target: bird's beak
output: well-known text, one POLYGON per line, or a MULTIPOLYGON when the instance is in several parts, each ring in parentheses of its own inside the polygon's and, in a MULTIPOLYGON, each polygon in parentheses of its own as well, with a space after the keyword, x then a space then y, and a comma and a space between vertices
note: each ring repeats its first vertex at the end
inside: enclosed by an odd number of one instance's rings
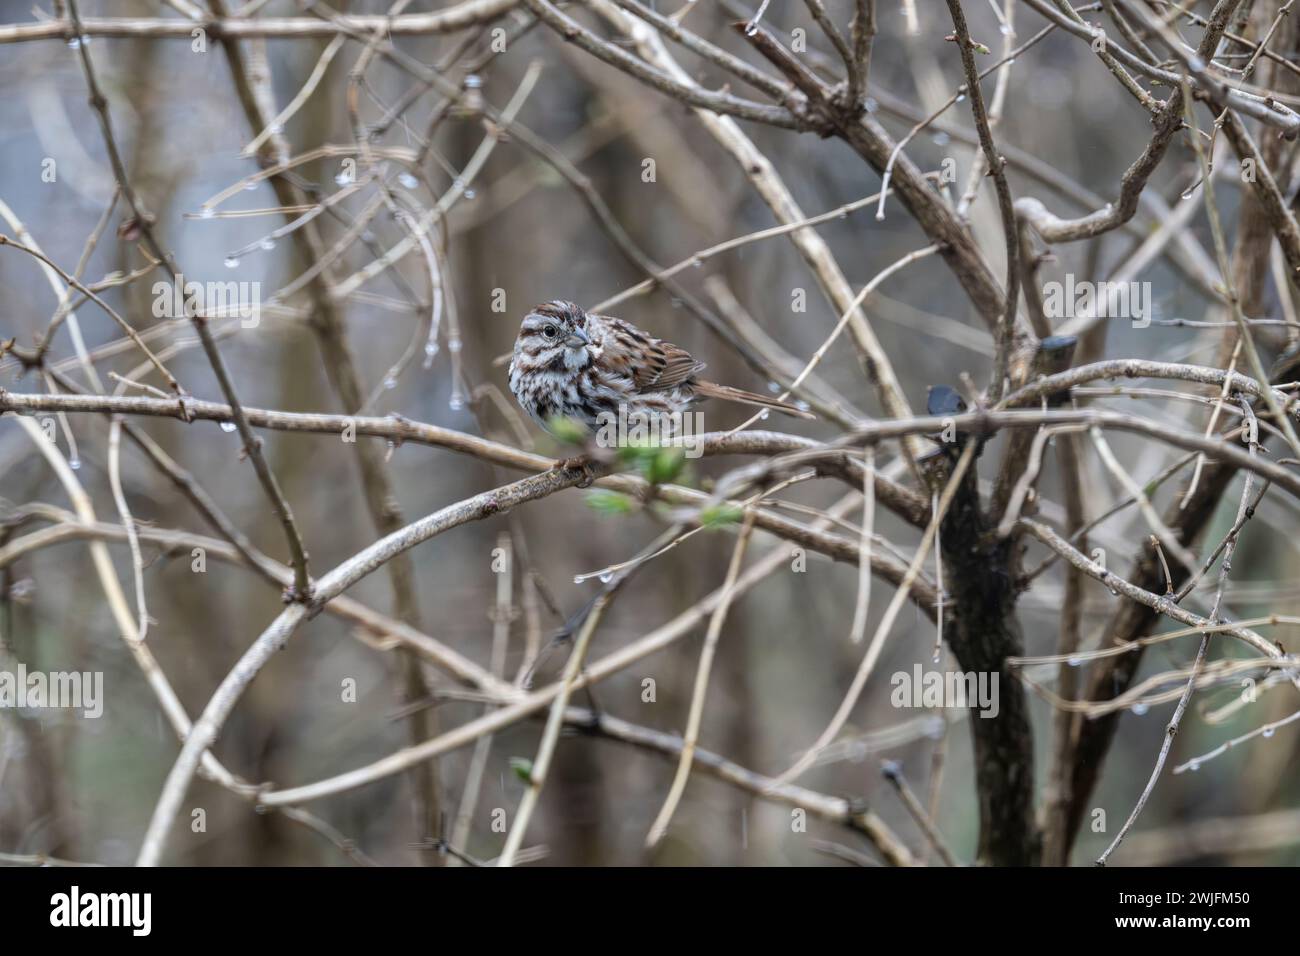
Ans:
POLYGON ((570 348, 577 349, 590 344, 590 341, 586 334, 580 329, 575 329, 565 340, 565 345, 570 348))

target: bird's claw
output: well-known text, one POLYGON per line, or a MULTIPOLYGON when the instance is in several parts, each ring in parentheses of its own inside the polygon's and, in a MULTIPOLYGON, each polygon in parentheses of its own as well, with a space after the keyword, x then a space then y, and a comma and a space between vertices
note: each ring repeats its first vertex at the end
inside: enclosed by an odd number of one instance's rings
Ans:
POLYGON ((587 488, 595 481, 595 474, 591 457, 584 455, 557 460, 554 469, 562 471, 581 470, 583 477, 578 481, 576 488, 587 488))

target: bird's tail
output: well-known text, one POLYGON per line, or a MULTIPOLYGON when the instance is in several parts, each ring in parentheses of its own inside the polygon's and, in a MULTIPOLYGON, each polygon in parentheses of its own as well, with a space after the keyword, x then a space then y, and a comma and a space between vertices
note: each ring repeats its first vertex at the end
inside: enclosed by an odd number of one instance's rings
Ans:
POLYGON ((815 415, 793 404, 732 387, 696 379, 692 384, 696 395, 773 409, 794 417, 815 420, 815 415))

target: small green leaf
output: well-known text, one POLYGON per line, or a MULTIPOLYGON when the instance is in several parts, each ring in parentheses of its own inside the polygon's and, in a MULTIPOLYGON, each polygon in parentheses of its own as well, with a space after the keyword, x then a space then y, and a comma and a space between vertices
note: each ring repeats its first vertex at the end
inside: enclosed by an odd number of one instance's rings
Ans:
POLYGON ((567 444, 578 445, 584 444, 588 434, 587 430, 577 421, 560 415, 550 417, 547 422, 547 427, 551 434, 561 441, 567 444))
POLYGON ((700 512, 699 518, 701 525, 707 528, 714 528, 736 523, 742 519, 744 509, 729 503, 708 506, 700 512))
POLYGON ((618 447, 618 454, 621 460, 629 464, 639 465, 652 459, 658 451, 656 447, 649 445, 625 444, 618 447))
POLYGON ((685 463, 684 449, 676 447, 660 448, 643 466, 646 478, 653 484, 660 484, 672 481, 681 471, 685 463))
POLYGON ((588 507, 602 515, 615 516, 630 514, 633 510, 634 504, 631 498, 618 492, 601 489, 595 489, 587 493, 585 500, 588 507))
POLYGON ((532 783, 532 761, 527 758, 521 757, 512 757, 509 761, 510 767, 515 774, 526 783, 532 783))

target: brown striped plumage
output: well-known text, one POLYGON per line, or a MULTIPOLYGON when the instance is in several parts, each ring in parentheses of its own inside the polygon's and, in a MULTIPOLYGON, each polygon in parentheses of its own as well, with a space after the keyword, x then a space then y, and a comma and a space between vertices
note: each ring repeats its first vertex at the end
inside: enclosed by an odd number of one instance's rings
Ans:
POLYGON ((521 406, 537 422, 547 428, 555 417, 569 418, 595 430, 602 414, 618 415, 621 403, 627 415, 645 415, 666 423, 660 416, 686 411, 697 400, 713 397, 777 410, 806 419, 814 416, 791 404, 697 378, 705 366, 680 347, 657 338, 618 318, 588 313, 573 303, 555 300, 538 306, 524 317, 509 368, 509 386, 521 406))

